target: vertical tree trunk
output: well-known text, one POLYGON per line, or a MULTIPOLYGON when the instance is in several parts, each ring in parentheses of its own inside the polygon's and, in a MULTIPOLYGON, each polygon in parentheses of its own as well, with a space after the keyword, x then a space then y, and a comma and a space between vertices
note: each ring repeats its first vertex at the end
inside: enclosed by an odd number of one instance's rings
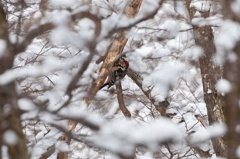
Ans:
MULTIPOLYGON (((193 32, 195 43, 203 49, 203 55, 199 60, 200 67, 202 79, 204 98, 206 104, 208 115, 209 125, 213 124, 215 122, 220 123, 224 123, 225 121, 224 112, 223 114, 224 101, 222 95, 218 93, 215 87, 216 83, 220 79, 221 75, 221 69, 213 63, 212 59, 216 51, 216 48, 214 42, 214 37, 213 32, 211 26, 203 26, 201 27, 193 25, 193 32)), ((217 156, 226 157, 227 152, 226 150, 226 146, 223 139, 221 138, 215 138, 217 139, 212 139, 213 147, 215 152, 217 156)), ((190 6, 191 1, 190 0, 186 0, 187 7, 190 17, 191 21, 193 19, 195 14, 197 10, 193 7, 190 6)), ((209 16, 210 11, 200 11, 201 15, 204 18, 210 17, 209 16)))
POLYGON ((0 91, 0 107, 1 125, 0 130, 1 138, 0 143, 2 147, 3 145, 7 146, 8 152, 10 159, 28 159, 30 158, 28 154, 27 148, 25 143, 25 139, 24 135, 22 131, 21 118, 21 112, 18 107, 17 102, 17 94, 15 89, 15 85, 13 82, 5 86, 1 86, 0 91))
MULTIPOLYGON (((29 159, 28 151, 25 143, 25 139, 24 135, 22 131, 21 118, 21 112, 19 109, 17 101, 18 100, 17 95, 16 87, 14 82, 10 82, 9 84, 4 85, 0 85, 0 123, 1 121, 0 128, 0 159, 2 156, 2 146, 6 146, 8 151, 8 155, 10 159, 29 159)), ((8 25, 5 12, 3 8, 2 2, 0 0, 0 40, 6 42, 6 48, 1 52, 0 63, 0 74, 1 74, 12 67, 14 56, 14 45, 9 43, 9 39, 8 25)))
MULTIPOLYGON (((240 140, 240 108, 239 104, 240 94, 240 81, 239 83, 240 75, 240 42, 239 38, 235 45, 235 47, 231 50, 226 50, 225 54, 227 58, 230 52, 236 55, 236 59, 235 61, 229 60, 225 57, 226 60, 224 64, 224 72, 223 77, 229 81, 231 85, 231 91, 224 96, 224 100, 226 103, 226 108, 224 112, 226 119, 226 123, 228 130, 225 139, 228 149, 227 158, 231 159, 240 158, 239 154, 237 157, 237 148, 239 152, 240 140)), ((230 1, 222 1, 223 10, 224 16, 225 19, 230 20, 235 22, 237 23, 233 25, 240 25, 240 17, 232 11, 231 4, 234 2, 230 1)))
POLYGON ((240 127, 239 129, 240 123, 240 108, 239 104, 240 94, 240 85, 239 81, 240 77, 240 42, 237 43, 236 46, 233 51, 235 52, 238 58, 239 59, 234 62, 226 61, 224 67, 224 78, 228 80, 231 84, 232 88, 231 92, 225 95, 224 99, 226 103, 226 110, 224 111, 226 119, 226 124, 228 128, 228 130, 225 139, 228 149, 227 158, 237 158, 236 152, 237 149, 240 145, 240 127))

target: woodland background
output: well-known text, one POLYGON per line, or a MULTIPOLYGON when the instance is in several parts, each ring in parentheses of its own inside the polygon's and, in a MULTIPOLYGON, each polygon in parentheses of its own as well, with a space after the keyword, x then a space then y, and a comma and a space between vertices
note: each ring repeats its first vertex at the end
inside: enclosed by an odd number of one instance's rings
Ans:
POLYGON ((7 159, 92 159, 97 158, 144 159, 221 158, 231 159, 240 158, 240 80, 240 0, 235 0, 118 0, 0 0, 0 147, 0 158, 7 159), (111 89, 97 90, 104 82, 114 62, 123 55, 131 64, 127 76, 119 83, 111 89))

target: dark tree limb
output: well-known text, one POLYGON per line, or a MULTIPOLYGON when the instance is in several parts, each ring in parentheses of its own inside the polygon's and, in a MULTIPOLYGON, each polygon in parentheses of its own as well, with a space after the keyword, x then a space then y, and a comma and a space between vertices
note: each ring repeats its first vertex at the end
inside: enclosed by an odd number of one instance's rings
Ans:
MULTIPOLYGON (((48 147, 46 152, 42 154, 40 158, 38 159, 46 159, 52 155, 55 151, 55 144, 51 145, 50 147, 48 147)), ((59 137, 59 139, 60 139, 60 138, 59 137)))
POLYGON ((124 102, 122 90, 121 82, 118 82, 116 85, 117 93, 117 97, 120 110, 121 110, 125 117, 131 118, 131 114, 127 108, 124 102))
POLYGON ((142 91, 144 94, 150 101, 155 107, 155 108, 162 116, 166 116, 166 110, 169 105, 169 102, 166 100, 160 102, 156 102, 159 100, 155 99, 152 95, 151 97, 151 91, 150 89, 146 90, 143 89, 143 85, 142 84, 143 80, 138 74, 133 71, 134 70, 129 69, 127 74, 138 86, 142 91))

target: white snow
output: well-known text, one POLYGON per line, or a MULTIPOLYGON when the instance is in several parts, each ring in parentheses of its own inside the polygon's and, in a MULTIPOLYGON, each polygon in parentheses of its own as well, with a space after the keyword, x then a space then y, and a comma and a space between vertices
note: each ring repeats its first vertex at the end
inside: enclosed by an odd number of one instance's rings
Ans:
POLYGON ((190 4, 190 7, 195 7, 197 11, 198 10, 203 11, 208 11, 211 7, 211 1, 202 1, 194 0, 193 3, 190 4))
POLYGON ((240 124, 238 124, 235 129, 237 133, 240 133, 240 124))
POLYGON ((192 24, 200 26, 200 27, 208 25, 217 26, 219 26, 222 22, 222 16, 215 16, 211 17, 211 16, 206 18, 198 17, 192 19, 192 24))
POLYGON ((0 58, 4 55, 5 51, 7 45, 5 40, 0 39, 0 58))
POLYGON ((57 71, 58 70, 67 69, 73 66, 74 65, 79 64, 80 61, 78 60, 84 60, 84 58, 82 59, 75 59, 77 58, 68 59, 68 61, 64 62, 60 59, 53 56, 47 56, 49 57, 45 58, 43 63, 41 64, 43 65, 37 65, 25 66, 24 68, 17 70, 19 69, 13 69, 5 71, 4 73, 0 75, 0 84, 3 85, 8 83, 18 78, 24 78, 29 76, 33 77, 37 77, 41 75, 46 74, 57 71))
POLYGON ((95 27, 96 29, 95 23, 91 20, 87 18, 85 18, 83 19, 78 22, 79 30, 79 36, 82 40, 83 41, 89 42, 92 41, 95 36, 95 27))
POLYGON ((191 138, 190 142, 192 142, 194 144, 209 142, 209 139, 214 138, 221 137, 225 134, 227 129, 225 125, 222 123, 215 123, 205 129, 201 127, 199 128, 198 129, 191 138))
POLYGON ((213 93, 211 89, 208 88, 207 93, 209 94, 213 93))
POLYGON ((238 146, 236 152, 237 157, 240 158, 240 146, 238 146))
POLYGON ((55 8, 65 8, 70 7, 68 8, 75 6, 77 2, 76 0, 67 0, 69 1, 61 0, 49 0, 48 4, 49 2, 49 6, 50 5, 55 8))
POLYGON ((232 1, 231 4, 231 8, 234 13, 239 16, 240 16, 240 0, 234 0, 236 1, 232 1))
POLYGON ((179 129, 177 125, 173 124, 169 119, 162 118, 144 125, 140 125, 133 121, 123 120, 116 120, 111 122, 104 125, 99 133, 90 138, 92 142, 101 147, 103 147, 117 153, 117 152, 121 152, 125 154, 131 154, 134 150, 136 144, 144 145, 153 150, 156 150, 159 144, 166 142, 181 142, 183 138, 183 134, 179 129))
POLYGON ((8 150, 7 146, 1 146, 0 149, 1 147, 2 157, 1 155, 2 159, 10 159, 8 154, 8 150))
POLYGON ((206 129, 208 133, 211 138, 220 137, 221 137, 226 133, 227 129, 226 125, 223 123, 215 123, 213 124, 206 129))
POLYGON ((161 118, 163 119, 159 119, 153 122, 150 122, 149 125, 145 125, 133 131, 135 132, 132 134, 133 140, 137 143, 141 142, 139 143, 145 144, 152 149, 155 149, 159 143, 168 142, 179 142, 183 139, 183 135, 182 133, 177 126, 178 125, 173 124, 173 122, 168 119, 167 119, 161 118))
POLYGON ((35 19, 41 18, 43 16, 41 11, 36 11, 33 16, 35 19))
POLYGON ((70 22, 69 17, 69 12, 56 12, 54 18, 52 18, 54 22, 57 26, 51 33, 51 41, 57 45, 67 46, 70 47, 74 46, 79 49, 87 49, 88 45, 88 43, 93 41, 93 39, 95 36, 95 23, 91 20, 87 18, 84 18, 79 21, 77 27, 76 25, 76 30, 77 28, 78 32, 74 32, 69 26, 70 22), (59 15, 57 14, 62 13, 59 15))
POLYGON ((221 93, 225 94, 230 92, 232 88, 231 84, 228 80, 224 79, 219 79, 221 80, 218 80, 216 84, 216 88, 219 93, 221 93))
MULTIPOLYGON (((169 157, 169 152, 164 146, 160 147, 163 143, 172 142, 170 149, 174 154, 173 158, 191 158, 197 155, 186 143, 186 137, 200 148, 214 154, 210 138, 222 137, 226 131, 226 126, 221 124, 214 124, 206 128, 197 120, 196 115, 201 116, 208 125, 206 105, 203 98, 203 90, 200 69, 196 62, 203 54, 203 49, 195 45, 192 33, 192 23, 200 26, 213 25, 217 56, 213 59, 222 65, 226 59, 234 62, 238 59, 235 52, 231 50, 239 40, 240 34, 239 24, 229 20, 222 20, 222 15, 218 14, 205 18, 200 18, 201 12, 197 12, 192 22, 185 20, 189 18, 183 1, 163 3, 157 14, 149 20, 140 23, 126 30, 127 43, 122 53, 126 53, 126 58, 130 63, 130 68, 137 72, 143 79, 143 88, 150 92, 150 97, 154 98, 156 104, 167 98, 170 103, 167 112, 173 115, 172 119, 162 119, 154 106, 135 83, 129 77, 123 78, 122 83, 125 103, 133 118, 127 120, 119 109, 115 89, 100 91, 88 107, 84 101, 89 89, 95 81, 101 64, 95 64, 97 59, 105 54, 115 34, 106 37, 111 30, 131 25, 153 11, 158 7, 160 0, 154 1, 144 1, 136 18, 130 19, 123 13, 129 0, 92 0, 91 4, 86 0, 49 0, 46 5, 47 10, 40 8, 38 3, 29 3, 24 10, 23 18, 31 23, 31 19, 35 20, 27 31, 21 28, 25 36, 29 30, 47 22, 52 22, 57 28, 45 34, 34 39, 31 45, 22 53, 16 56, 13 68, 5 71, 0 77, 0 85, 3 86, 16 79, 16 82, 19 96, 24 91, 33 98, 34 102, 27 98, 22 98, 17 101, 20 109, 26 111, 21 117, 25 135, 29 141, 28 146, 32 159, 37 159, 46 151, 48 147, 54 144, 57 150, 50 158, 56 158, 57 151, 71 151, 71 158, 118 158, 117 153, 131 154, 135 152, 137 144, 145 148, 142 152, 140 147, 135 155, 139 158, 157 158, 155 151, 161 151, 162 155, 169 157), (64 142, 56 142, 62 134, 53 124, 68 129, 68 118, 74 118, 79 120, 77 127, 72 133, 80 138, 91 142, 93 147, 89 147, 84 143, 73 141, 69 145, 64 142), (89 54, 88 46, 93 40, 97 42, 97 48, 91 63, 78 81, 72 93, 72 98, 66 106, 64 105, 70 98, 65 92, 70 82, 79 69, 83 67, 83 62, 87 59, 89 54), (80 11, 88 11, 100 18, 102 24, 101 37, 94 39, 95 23, 87 18, 72 22, 69 16, 80 11), (100 131, 93 131, 81 122, 86 121, 99 127, 100 131), (34 103, 49 101, 42 107, 37 107, 34 103), (65 106, 57 113, 50 112, 65 106)), ((191 5, 202 11, 215 10, 215 2, 194 0, 191 5)), ((216 89, 221 93, 228 93, 231 89, 230 81, 221 78, 216 85, 216 89)), ((4 133, 4 142, 12 144, 17 143, 17 136, 13 131, 9 130, 4 133)), ((16 10, 16 13, 9 15, 10 24, 17 24, 19 13, 9 2, 9 13, 16 10)), ((239 14, 239 0, 236 0, 231 6, 235 14, 239 14)), ((17 39, 22 40, 16 34, 10 31, 10 42, 15 43, 17 39)), ((0 58, 6 48, 5 40, 0 40, 0 58)), ((11 106, 7 103, 4 107, 4 113, 9 113, 11 106)), ((36 2, 32 0, 25 0, 25 2, 36 2)), ((208 93, 212 93, 212 90, 208 89, 208 93)), ((235 130, 239 131, 239 125, 235 130)), ((240 155, 240 150, 236 152, 240 155)))
POLYGON ((143 81, 143 85, 147 86, 154 85, 151 96, 155 96, 160 94, 165 97, 168 95, 169 91, 171 91, 174 87, 178 78, 178 75, 183 72, 186 68, 186 65, 182 63, 178 62, 174 62, 170 63, 170 62, 160 66, 153 71, 148 75, 145 76, 143 81))
POLYGON ((55 10, 57 11, 53 11, 51 15, 53 24, 54 24, 59 27, 60 26, 65 26, 69 25, 71 21, 70 17, 70 13, 68 11, 64 10, 58 11, 60 10, 55 10))
POLYGON ((57 141, 55 145, 56 149, 60 151, 61 152, 63 152, 70 151, 70 147, 69 146, 66 142, 62 141, 57 141))
POLYGON ((176 36, 179 32, 180 28, 180 25, 177 21, 173 20, 169 19, 171 20, 167 20, 162 26, 162 28, 166 29, 167 31, 168 37, 172 38, 176 36))
POLYGON ((22 39, 22 37, 18 36, 15 34, 11 32, 9 34, 9 38, 10 42, 15 43, 17 42, 17 38, 20 42, 22 39))
POLYGON ((12 130, 8 130, 4 132, 3 137, 4 142, 9 145, 13 145, 17 144, 18 140, 17 134, 12 130))
POLYGON ((21 110, 27 111, 34 110, 36 108, 32 101, 30 99, 24 98, 22 98, 18 100, 18 105, 21 110))
POLYGON ((184 51, 183 52, 183 56, 184 56, 190 59, 190 60, 194 60, 197 61, 203 54, 203 49, 201 47, 197 46, 193 46, 193 47, 188 48, 184 51))
POLYGON ((221 29, 219 33, 215 39, 215 43, 217 47, 218 51, 222 52, 224 51, 228 51, 232 50, 236 43, 237 42, 240 40, 240 25, 237 23, 230 20, 225 20, 221 26, 221 29))

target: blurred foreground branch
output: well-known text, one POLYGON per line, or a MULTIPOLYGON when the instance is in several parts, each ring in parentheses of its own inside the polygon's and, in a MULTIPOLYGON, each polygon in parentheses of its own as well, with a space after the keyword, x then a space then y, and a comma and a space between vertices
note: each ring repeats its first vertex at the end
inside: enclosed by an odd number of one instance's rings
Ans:
POLYGON ((134 70, 129 69, 127 75, 135 82, 145 95, 151 102, 155 107, 155 108, 162 116, 166 116, 166 110, 169 105, 169 102, 167 100, 159 102, 156 102, 159 100, 155 99, 152 95, 151 97, 151 91, 150 89, 146 90, 144 89, 142 84, 143 80, 138 74, 133 71, 134 70))

